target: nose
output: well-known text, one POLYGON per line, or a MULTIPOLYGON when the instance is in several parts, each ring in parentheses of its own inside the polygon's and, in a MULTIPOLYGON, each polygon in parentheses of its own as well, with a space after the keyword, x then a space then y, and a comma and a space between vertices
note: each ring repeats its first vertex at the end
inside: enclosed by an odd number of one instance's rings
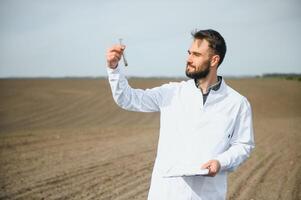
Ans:
POLYGON ((192 57, 190 53, 187 57, 187 61, 188 63, 192 63, 192 57))

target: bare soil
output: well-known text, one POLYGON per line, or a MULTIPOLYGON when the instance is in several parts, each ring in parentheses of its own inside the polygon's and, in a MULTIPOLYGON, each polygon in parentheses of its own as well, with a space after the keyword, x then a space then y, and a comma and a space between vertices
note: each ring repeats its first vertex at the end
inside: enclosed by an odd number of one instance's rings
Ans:
MULTIPOLYGON (((15 79, 0 81, 0 199, 93 199, 110 200, 146 199, 156 150, 159 130, 159 113, 137 113, 121 110, 113 101, 107 79, 15 79)), ((228 181, 228 192, 227 199, 251 199, 278 200, 301 199, 301 81, 290 80, 253 78, 255 79, 238 79, 226 80, 228 84, 247 97, 250 101, 253 109, 256 147, 250 159, 246 162, 236 171, 230 174, 228 181)), ((149 88, 170 81, 161 79, 130 79, 130 84, 137 88, 149 88)))

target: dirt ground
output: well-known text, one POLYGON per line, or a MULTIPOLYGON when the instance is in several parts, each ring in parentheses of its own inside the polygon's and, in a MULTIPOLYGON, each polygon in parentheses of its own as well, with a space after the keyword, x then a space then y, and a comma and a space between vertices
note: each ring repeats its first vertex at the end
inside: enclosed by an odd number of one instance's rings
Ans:
MULTIPOLYGON (((106 79, 33 79, 21 80, 0 80, 0 199, 98 199, 103 200, 112 199, 117 200, 140 199, 146 199, 149 187, 152 168, 155 157, 159 130, 159 113, 135 113, 122 110, 115 105, 106 79)), ((250 101, 253 109, 256 147, 250 159, 236 171, 230 174, 228 181, 228 192, 227 199, 258 200, 301 199, 301 82, 290 80, 253 78, 255 79, 236 79, 226 80, 228 84, 246 96, 250 101)), ((170 80, 159 79, 130 79, 130 83, 133 87, 146 88, 157 86, 170 80)))

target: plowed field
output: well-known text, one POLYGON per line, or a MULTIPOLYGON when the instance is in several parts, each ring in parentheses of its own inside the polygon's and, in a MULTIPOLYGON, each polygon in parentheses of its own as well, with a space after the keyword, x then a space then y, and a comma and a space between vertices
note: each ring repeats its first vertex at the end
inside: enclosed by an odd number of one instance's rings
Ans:
MULTIPOLYGON (((117 200, 146 199, 149 187, 152 168, 155 157, 159 130, 159 113, 137 113, 121 110, 113 101, 107 80, 101 79, 13 79, 0 81, 0 199, 98 199, 103 200, 112 199, 117 200)), ((236 171, 230 174, 228 182, 228 199, 263 199, 267 200, 284 199, 301 199, 301 82, 277 79, 254 79, 226 80, 228 84, 247 97, 250 101, 253 108, 256 148, 250 159, 236 171)), ((171 80, 155 79, 129 79, 130 84, 136 88, 147 88, 160 85, 171 80)))

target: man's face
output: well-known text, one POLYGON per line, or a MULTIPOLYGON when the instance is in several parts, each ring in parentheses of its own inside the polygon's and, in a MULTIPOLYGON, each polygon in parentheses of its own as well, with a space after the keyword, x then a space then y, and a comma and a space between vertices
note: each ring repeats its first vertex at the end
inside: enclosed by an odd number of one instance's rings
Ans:
POLYGON ((205 40, 195 39, 192 44, 189 50, 188 51, 189 56, 188 54, 186 69, 186 76, 190 78, 197 79, 201 79, 207 77, 210 71, 210 67, 211 59, 210 49, 208 41, 205 40))

